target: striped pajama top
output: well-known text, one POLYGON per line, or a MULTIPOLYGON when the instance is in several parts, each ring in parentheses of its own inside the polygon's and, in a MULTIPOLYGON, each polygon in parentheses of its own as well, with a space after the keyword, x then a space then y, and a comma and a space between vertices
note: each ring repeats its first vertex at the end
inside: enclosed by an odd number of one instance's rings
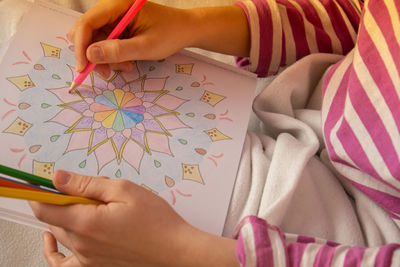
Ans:
MULTIPOLYGON (((247 68, 262 77, 278 73, 281 66, 286 66, 311 53, 330 53, 346 55, 343 59, 329 69, 324 78, 323 84, 322 121, 325 144, 334 167, 356 188, 378 204, 389 214, 396 224, 400 227, 400 15, 400 0, 253 0, 236 2, 246 13, 251 33, 251 44, 250 57, 237 59, 238 65, 247 68)), ((356 266, 400 266, 400 244, 388 244, 381 247, 368 248, 347 246, 311 237, 282 233, 279 228, 254 215, 243 219, 238 228, 237 256, 242 265, 267 266, 311 266, 356 266)))

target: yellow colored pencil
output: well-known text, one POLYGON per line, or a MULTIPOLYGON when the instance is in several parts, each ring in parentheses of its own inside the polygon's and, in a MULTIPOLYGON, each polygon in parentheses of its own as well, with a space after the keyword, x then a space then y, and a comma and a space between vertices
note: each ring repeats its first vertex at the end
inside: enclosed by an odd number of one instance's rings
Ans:
POLYGON ((0 187, 0 196, 4 197, 21 199, 28 200, 36 201, 44 203, 59 205, 82 204, 93 204, 95 205, 104 204, 103 202, 82 197, 66 195, 62 195, 53 193, 41 192, 29 190, 13 188, 5 187, 0 187))

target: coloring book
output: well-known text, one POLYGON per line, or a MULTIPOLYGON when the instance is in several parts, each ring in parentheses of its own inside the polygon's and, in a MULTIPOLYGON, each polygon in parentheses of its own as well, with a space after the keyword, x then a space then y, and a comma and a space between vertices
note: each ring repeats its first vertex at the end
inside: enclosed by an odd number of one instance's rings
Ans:
MULTIPOLYGON (((43 1, 37 1, 25 16, 0 65, 0 147, 3 152, 0 157, 1 164, 51 179, 55 169, 64 169, 78 173, 95 176, 108 176, 114 179, 128 179, 162 197, 189 223, 210 233, 221 234, 234 185, 256 85, 256 79, 254 75, 184 50, 161 61, 134 61, 134 68, 130 73, 116 71, 106 78, 92 72, 78 89, 76 94, 68 94, 68 88, 76 76, 73 44, 66 38, 66 34, 80 14, 43 1)), ((43 228, 47 227, 34 218, 26 201, 4 198, 0 198, 0 218, 43 228)))

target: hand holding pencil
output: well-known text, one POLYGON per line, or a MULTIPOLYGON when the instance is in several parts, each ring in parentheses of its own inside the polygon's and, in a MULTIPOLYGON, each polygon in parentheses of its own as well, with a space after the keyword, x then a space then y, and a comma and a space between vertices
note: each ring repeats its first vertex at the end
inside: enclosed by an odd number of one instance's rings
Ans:
POLYGON ((193 41, 193 37, 201 34, 195 32, 189 23, 192 21, 187 10, 168 7, 149 2, 145 3, 140 11, 125 29, 119 39, 107 40, 107 38, 120 20, 126 13, 134 2, 139 2, 139 0, 115 1, 103 1, 98 2, 95 7, 79 18, 69 33, 68 37, 75 47, 76 69, 79 73, 83 71, 89 62, 96 64, 94 70, 104 77, 109 77, 111 70, 116 70, 129 71, 133 69, 132 61, 137 60, 156 60, 163 59, 186 47, 191 46, 193 41))
POLYGON ((21 199, 41 202, 45 203, 58 205, 81 204, 93 204, 97 205, 102 204, 102 202, 81 197, 73 196, 69 196, 56 191, 57 189, 53 184, 51 180, 2 165, 0 165, 0 173, 16 179, 10 179, 0 176, 0 197, 4 197, 21 199), (29 182, 24 184, 22 181, 29 182))
MULTIPOLYGON (((112 40, 118 38, 132 20, 133 18, 139 11, 146 1, 147 0, 136 0, 128 10, 126 13, 115 27, 108 36, 106 40, 112 40)), ((75 79, 72 84, 70 88, 70 93, 78 86, 83 82, 90 73, 95 68, 96 64, 92 62, 88 62, 85 67, 75 79)))
POLYGON ((90 177, 59 170, 55 173, 53 181, 55 186, 62 192, 71 195, 93 199, 103 202, 103 205, 70 205, 66 206, 50 205, 37 202, 30 202, 34 214, 42 221, 47 222, 52 233, 44 233, 44 253, 51 267, 60 266, 171 266, 180 266, 179 261, 184 260, 188 263, 181 266, 196 266, 191 263, 192 259, 198 261, 191 251, 196 240, 208 240, 211 236, 200 231, 187 224, 172 208, 167 202, 152 192, 127 180, 117 179, 109 179, 105 177, 90 177), (74 254, 66 257, 57 250, 56 240, 68 248, 74 254), (206 239, 200 238, 205 234, 206 239))

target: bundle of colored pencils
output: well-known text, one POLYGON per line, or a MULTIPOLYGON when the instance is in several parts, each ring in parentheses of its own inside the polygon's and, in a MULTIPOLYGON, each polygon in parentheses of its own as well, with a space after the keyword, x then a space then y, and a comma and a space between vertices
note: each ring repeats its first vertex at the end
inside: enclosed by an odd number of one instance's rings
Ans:
POLYGON ((97 205, 102 204, 102 202, 82 197, 67 195, 58 191, 53 184, 51 180, 28 173, 2 165, 0 165, 0 174, 4 175, 0 177, 0 197, 4 197, 21 199, 41 202, 51 204, 59 205, 82 204, 93 204, 97 205))

